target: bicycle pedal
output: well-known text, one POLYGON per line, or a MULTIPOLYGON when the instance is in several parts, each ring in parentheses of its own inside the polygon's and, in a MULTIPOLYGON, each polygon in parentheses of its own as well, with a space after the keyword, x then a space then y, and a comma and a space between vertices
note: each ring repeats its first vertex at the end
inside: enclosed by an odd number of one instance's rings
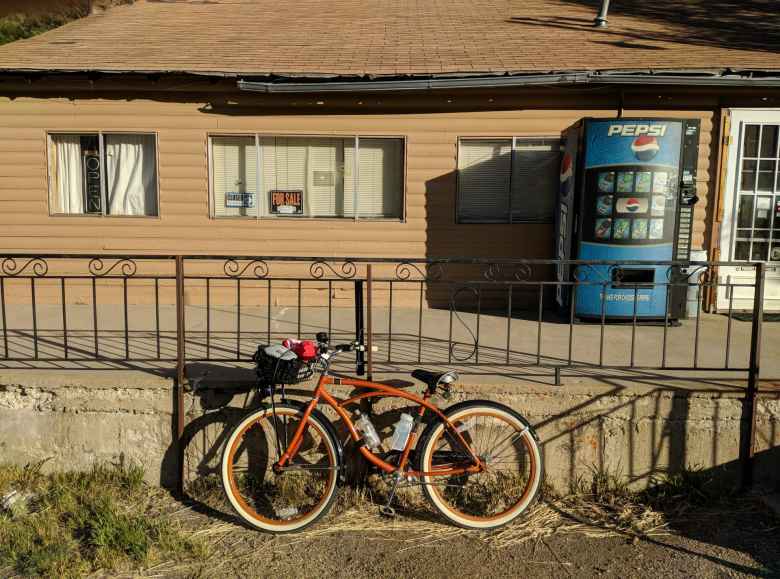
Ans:
POLYGON ((382 505, 378 508, 381 515, 388 518, 392 518, 396 516, 396 512, 394 508, 388 505, 382 505))

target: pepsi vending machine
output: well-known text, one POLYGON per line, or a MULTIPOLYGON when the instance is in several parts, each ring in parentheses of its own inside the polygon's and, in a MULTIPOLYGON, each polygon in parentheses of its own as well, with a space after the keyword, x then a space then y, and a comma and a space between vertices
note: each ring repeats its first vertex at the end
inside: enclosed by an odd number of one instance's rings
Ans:
MULTIPOLYGON (((699 120, 618 118, 614 119, 585 119, 566 131, 556 220, 557 240, 556 256, 560 259, 623 261, 687 261, 690 256, 693 206, 696 202, 695 181, 698 156, 699 120)), ((666 286, 680 281, 680 268, 661 265, 630 265, 615 267, 607 265, 577 266, 576 271, 564 265, 558 265, 558 277, 560 281, 577 279, 576 290, 569 286, 558 286, 558 302, 561 307, 570 307, 573 298, 575 316, 580 319, 632 319, 649 320, 676 319, 684 316, 686 286, 666 286)))

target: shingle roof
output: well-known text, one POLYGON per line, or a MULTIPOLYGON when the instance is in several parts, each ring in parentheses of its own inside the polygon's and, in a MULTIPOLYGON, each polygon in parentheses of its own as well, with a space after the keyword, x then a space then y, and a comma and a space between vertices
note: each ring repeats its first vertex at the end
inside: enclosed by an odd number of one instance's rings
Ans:
POLYGON ((133 5, 117 7, 102 14, 93 15, 36 37, 0 47, 0 69, 38 71, 183 72, 245 76, 309 76, 485 74, 584 70, 691 69, 780 70, 780 32, 776 27, 779 2, 744 0, 741 10, 717 11, 726 0, 655 0, 653 11, 638 0, 613 2, 608 29, 593 29, 594 3, 586 0, 216 0, 142 0, 133 5), (697 12, 681 10, 696 5, 697 12))

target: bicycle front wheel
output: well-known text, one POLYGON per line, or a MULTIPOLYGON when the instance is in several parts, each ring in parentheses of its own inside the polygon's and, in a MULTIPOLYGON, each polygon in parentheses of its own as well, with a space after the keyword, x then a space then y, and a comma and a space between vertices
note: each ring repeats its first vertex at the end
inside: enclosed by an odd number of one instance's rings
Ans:
POLYGON ((507 524, 522 514, 533 502, 538 494, 543 476, 542 456, 536 435, 526 420, 510 408, 490 401, 474 401, 454 405, 444 412, 453 427, 442 421, 433 422, 424 432, 420 442, 419 470, 427 474, 422 476, 423 490, 434 507, 451 522, 464 528, 491 529, 507 524), (485 471, 469 474, 431 474, 473 465, 472 451, 485 465, 485 471), (455 431, 465 440, 471 451, 465 447, 455 431))
POLYGON ((259 529, 275 533, 294 532, 312 524, 329 511, 336 494, 339 467, 337 445, 325 423, 327 419, 315 412, 309 416, 300 445, 293 459, 284 467, 275 471, 274 466, 287 448, 303 418, 303 410, 297 406, 277 403, 274 414, 270 407, 254 412, 240 422, 231 435, 224 450, 222 462, 222 482, 228 498, 238 514, 249 524, 259 529))

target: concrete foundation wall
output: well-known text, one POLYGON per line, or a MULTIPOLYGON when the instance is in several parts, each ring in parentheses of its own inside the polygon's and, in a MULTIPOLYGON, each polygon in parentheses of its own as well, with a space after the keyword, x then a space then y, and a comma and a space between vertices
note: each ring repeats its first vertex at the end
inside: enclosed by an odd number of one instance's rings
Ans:
MULTIPOLYGON (((462 399, 487 398, 506 403, 525 415, 538 430, 544 449, 548 482, 563 491, 579 476, 588 477, 594 469, 620 474, 639 487, 667 471, 677 471, 685 467, 710 469, 729 478, 736 475, 742 411, 742 392, 734 386, 697 383, 657 382, 652 380, 606 381, 592 379, 566 382, 560 387, 518 381, 488 385, 470 384, 458 386, 451 402, 440 401, 442 407, 462 399)), ((118 460, 121 455, 144 466, 150 483, 172 484, 175 474, 176 456, 172 445, 172 381, 143 372, 103 371, 69 373, 50 371, 0 373, 0 461, 23 464, 48 459, 46 469, 88 468, 95 460, 118 460)), ((230 396, 211 394, 202 399, 187 398, 185 405, 189 412, 186 478, 216 472, 225 428, 239 416, 243 396, 235 396, 226 410, 230 396)), ((780 484, 780 391, 764 392, 758 402, 757 460, 759 481, 772 485, 780 484)), ((375 425, 388 436, 399 410, 383 402, 377 404, 375 425)), ((296 387, 291 393, 293 398, 311 392, 309 388, 296 387)))

